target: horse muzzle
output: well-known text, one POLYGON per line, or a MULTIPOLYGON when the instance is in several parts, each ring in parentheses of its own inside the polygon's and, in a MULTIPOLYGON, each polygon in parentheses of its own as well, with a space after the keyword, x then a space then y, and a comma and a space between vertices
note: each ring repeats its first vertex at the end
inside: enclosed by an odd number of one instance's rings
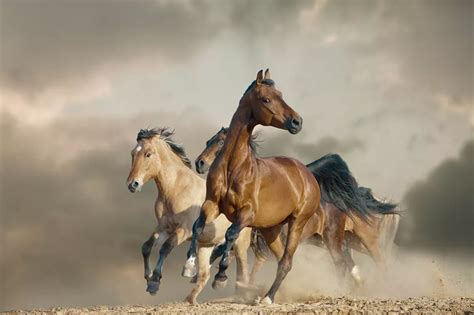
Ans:
POLYGON ((205 160, 199 159, 195 161, 196 171, 200 174, 204 174, 208 171, 209 167, 209 164, 204 161, 205 160))
POLYGON ((130 192, 135 193, 135 192, 140 191, 141 187, 140 183, 134 180, 133 181, 129 183, 128 188, 130 192))
POLYGON ((303 124, 303 120, 302 117, 298 116, 297 117, 293 117, 289 118, 285 121, 285 127, 291 134, 295 134, 299 133, 302 129, 303 124))

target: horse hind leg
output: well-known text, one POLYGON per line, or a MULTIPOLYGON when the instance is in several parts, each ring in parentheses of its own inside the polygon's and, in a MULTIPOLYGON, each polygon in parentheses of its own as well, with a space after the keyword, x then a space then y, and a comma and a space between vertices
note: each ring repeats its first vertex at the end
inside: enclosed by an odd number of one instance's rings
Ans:
POLYGON ((186 298, 186 301, 193 305, 197 305, 197 297, 201 292, 207 283, 210 277, 209 263, 209 259, 213 250, 213 246, 206 247, 200 246, 198 250, 198 267, 197 280, 197 284, 186 298))
POLYGON ((162 269, 164 262, 166 258, 173 249, 180 244, 186 239, 185 231, 181 228, 174 231, 170 236, 164 243, 160 249, 159 259, 151 277, 147 282, 147 287, 146 291, 153 295, 157 293, 159 289, 162 276, 162 269))
POLYGON ((244 288, 248 286, 249 281, 248 262, 248 258, 247 251, 250 246, 251 228, 247 228, 242 230, 239 236, 234 244, 233 248, 235 255, 236 261, 237 275, 237 279, 236 288, 240 287, 244 288))
POLYGON ((349 266, 354 264, 352 258, 352 257, 348 251, 347 246, 344 246, 345 220, 345 216, 342 212, 334 211, 330 219, 324 229, 323 234, 323 239, 330 253, 332 259, 337 271, 338 275, 342 280, 349 266))
POLYGON ((288 233, 286 246, 283 255, 279 261, 278 265, 277 274, 275 279, 271 287, 261 302, 263 304, 272 304, 274 300, 274 297, 280 286, 283 281, 292 267, 293 256, 300 242, 301 236, 304 226, 307 221, 303 219, 290 217, 288 221, 288 233))
MULTIPOLYGON (((367 253, 373 260, 378 268, 383 271, 387 270, 386 266, 386 262, 383 253, 379 239, 379 235, 375 226, 370 226, 366 224, 357 224, 354 232, 367 251, 367 253)), ((360 270, 358 266, 354 265, 350 272, 354 280, 359 286, 363 284, 363 280, 360 274, 360 270)))
POLYGON ((277 225, 279 226, 269 227, 271 228, 260 229, 260 231, 266 242, 268 246, 278 261, 280 261, 283 256, 285 250, 285 246, 284 246, 280 236, 281 228, 282 230, 282 225, 277 225))
MULTIPOLYGON (((278 260, 283 256, 284 248, 283 244, 280 237, 281 225, 279 225, 274 227, 265 229, 259 229, 258 231, 261 235, 264 240, 266 245, 278 260)), ((252 288, 255 288, 256 279, 256 275, 268 258, 264 251, 260 250, 258 246, 253 247, 255 259, 252 268, 250 275, 249 284, 252 288)))
POLYGON ((343 252, 344 260, 348 270, 350 271, 350 274, 355 283, 356 287, 361 287, 363 283, 360 273, 359 267, 354 262, 352 254, 352 250, 349 245, 346 239, 343 243, 343 252))
POLYGON ((258 254, 255 254, 255 259, 253 264, 252 269, 250 273, 249 284, 250 286, 254 287, 256 282, 256 276, 258 272, 261 268, 267 259, 266 257, 258 254))
POLYGON ((369 254, 374 261, 377 266, 381 271, 385 271, 387 270, 386 261, 378 238, 377 235, 373 235, 368 233, 363 233, 360 237, 362 242, 368 250, 369 254))

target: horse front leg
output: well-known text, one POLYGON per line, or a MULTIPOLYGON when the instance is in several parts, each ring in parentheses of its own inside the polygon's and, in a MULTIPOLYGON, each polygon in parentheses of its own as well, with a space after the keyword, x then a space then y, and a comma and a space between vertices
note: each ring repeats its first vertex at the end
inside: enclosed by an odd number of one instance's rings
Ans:
POLYGON ((249 208, 242 208, 240 212, 237 222, 231 224, 231 225, 227 230, 225 236, 225 242, 223 246, 219 246, 219 250, 222 251, 222 257, 219 264, 219 270, 215 277, 212 285, 214 289, 223 288, 226 286, 228 277, 227 278, 226 271, 229 265, 229 257, 230 251, 235 242, 239 236, 241 230, 249 225, 249 224, 253 219, 253 214, 249 208))
POLYGON ((156 231, 152 233, 152 234, 147 241, 144 242, 141 249, 144 261, 144 277, 147 281, 151 278, 152 274, 150 264, 150 258, 151 252, 156 243, 158 238, 160 234, 156 231))
POLYGON ((197 274, 196 261, 197 243, 199 237, 202 233, 206 224, 211 222, 217 218, 219 214, 219 210, 216 204, 210 200, 206 200, 203 204, 201 210, 200 215, 194 223, 192 229, 192 237, 190 247, 187 253, 187 259, 183 268, 182 273, 182 277, 193 278, 197 274))
POLYGON ((175 230, 163 244, 161 248, 160 247, 159 258, 157 264, 150 279, 147 282, 147 287, 146 291, 153 295, 157 293, 159 289, 162 276, 162 270, 163 264, 166 258, 174 248, 183 242, 186 238, 184 229, 180 228, 175 230))
MULTIPOLYGON (((262 300, 257 302, 264 304, 273 304, 275 295, 283 281, 292 267, 292 263, 294 254, 300 242, 302 232, 307 220, 303 218, 295 218, 290 216, 288 222, 288 233, 286 246, 284 250, 283 255, 278 263, 277 274, 275 279, 271 287, 262 300)), ((276 253, 277 257, 279 256, 279 253, 276 253)))

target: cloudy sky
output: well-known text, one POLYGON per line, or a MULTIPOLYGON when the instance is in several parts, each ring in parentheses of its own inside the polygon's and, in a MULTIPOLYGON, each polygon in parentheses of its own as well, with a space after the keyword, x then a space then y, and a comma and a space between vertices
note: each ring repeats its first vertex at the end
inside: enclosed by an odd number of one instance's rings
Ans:
MULTIPOLYGON (((307 163, 329 152, 338 152, 344 157, 360 183, 373 188, 376 194, 401 202, 408 213, 401 242, 435 249, 431 236, 452 215, 473 221, 473 199, 466 187, 473 187, 474 140, 473 71, 473 3, 469 1, 270 1, 118 1, 0 0, 1 191, 0 200, 0 309, 54 305, 106 303, 151 303, 144 295, 139 247, 154 225, 152 208, 155 191, 150 186, 140 195, 128 194, 125 184, 130 162, 129 153, 138 130, 143 127, 166 126, 175 128, 177 140, 184 145, 191 160, 197 156, 207 139, 222 126, 227 126, 242 94, 259 69, 270 67, 273 78, 289 104, 304 117, 302 134, 293 136, 281 130, 261 129, 261 155, 291 155, 307 163), (423 212, 434 217, 428 227, 424 220, 423 212), (434 196, 446 196, 439 202, 433 202, 434 196)), ((468 230, 456 235, 440 245, 472 249, 473 233, 468 230)), ((152 301, 180 299, 186 294, 171 288, 152 301)), ((170 257, 179 264, 185 251, 170 257)), ((169 267, 168 274, 178 273, 179 267, 169 267)), ((451 223, 450 231, 460 231, 451 223)), ((180 279, 174 274, 167 279, 180 279)))

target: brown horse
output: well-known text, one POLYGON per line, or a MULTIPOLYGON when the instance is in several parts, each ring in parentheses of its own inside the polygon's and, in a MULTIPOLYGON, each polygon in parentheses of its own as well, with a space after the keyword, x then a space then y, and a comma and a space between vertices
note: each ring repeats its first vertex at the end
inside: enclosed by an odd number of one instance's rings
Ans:
POLYGON ((219 247, 219 252, 222 256, 214 282, 217 287, 225 285, 227 279, 226 272, 229 263, 228 259, 229 251, 242 229, 249 226, 259 228, 269 247, 279 259, 276 277, 272 285, 261 302, 268 304, 273 303, 275 294, 292 266, 292 259, 300 240, 304 226, 320 205, 320 193, 318 184, 313 175, 304 164, 294 159, 283 157, 257 158, 249 146, 253 129, 258 125, 271 126, 297 134, 302 128, 302 118, 283 100, 281 92, 276 89, 267 69, 264 78, 262 70, 258 72, 256 80, 252 83, 242 97, 231 121, 228 134, 224 142, 220 153, 211 167, 207 179, 206 199, 202 206, 200 215, 193 227, 193 235, 190 249, 188 253, 188 261, 196 256, 196 241, 206 223, 215 219, 222 212, 232 223, 225 235, 225 243, 219 247), (285 248, 279 237, 281 226, 288 222, 288 235, 285 248))
MULTIPOLYGON (((149 238, 142 246, 142 252, 144 260, 145 278, 147 282, 147 292, 154 295, 159 290, 162 274, 162 269, 165 259, 174 248, 190 238, 192 234, 192 226, 199 214, 200 209, 205 197, 205 181, 194 172, 182 146, 178 145, 172 138, 173 132, 165 127, 160 129, 141 129, 137 136, 137 143, 132 152, 132 165, 127 181, 128 188, 132 192, 139 191, 149 180, 154 180, 157 187, 157 196, 154 208, 157 221, 157 226, 149 238), (158 238, 165 239, 160 251, 158 263, 152 272, 150 265, 150 255, 153 247, 158 242, 158 238)), ((219 215, 213 222, 208 222, 198 240, 198 264, 197 285, 188 296, 187 300, 194 303, 197 296, 201 291, 209 278, 209 260, 215 246, 221 244, 225 238, 225 232, 231 223, 223 215, 219 215)), ((240 235, 234 245, 234 251, 237 262, 237 283, 244 285, 248 282, 247 259, 247 252, 250 242, 251 228, 246 228, 240 235)))
MULTIPOLYGON (((337 225, 345 223, 344 256, 347 268, 358 285, 361 280, 358 268, 353 261, 350 248, 371 256, 378 266, 384 266, 397 230, 400 215, 396 214, 395 204, 379 201, 373 196, 369 188, 357 187, 357 193, 371 211, 372 219, 370 223, 357 217, 339 216, 341 211, 335 203, 330 200, 321 202, 321 211, 316 212, 306 224, 300 241, 309 241, 313 244, 320 246, 324 245, 323 239, 324 229, 337 229, 337 225)), ((325 177, 331 174, 335 177, 346 180, 349 186, 356 182, 342 158, 334 154, 329 154, 307 165, 317 180, 321 184, 326 182, 321 174, 326 173, 325 177)), ((223 128, 206 142, 206 149, 196 158, 195 163, 197 172, 203 174, 207 171, 221 149, 227 134, 227 128, 223 128)), ((264 243, 259 241, 259 235, 255 234, 252 243, 256 259, 254 263, 250 277, 250 284, 254 283, 256 273, 264 262, 268 259, 267 249, 264 243)), ((257 147, 255 135, 249 145, 254 152, 257 147)), ((328 189, 338 190, 341 188, 329 185, 329 187, 322 187, 323 192, 328 189)), ((346 189, 347 193, 352 192, 346 189)))

